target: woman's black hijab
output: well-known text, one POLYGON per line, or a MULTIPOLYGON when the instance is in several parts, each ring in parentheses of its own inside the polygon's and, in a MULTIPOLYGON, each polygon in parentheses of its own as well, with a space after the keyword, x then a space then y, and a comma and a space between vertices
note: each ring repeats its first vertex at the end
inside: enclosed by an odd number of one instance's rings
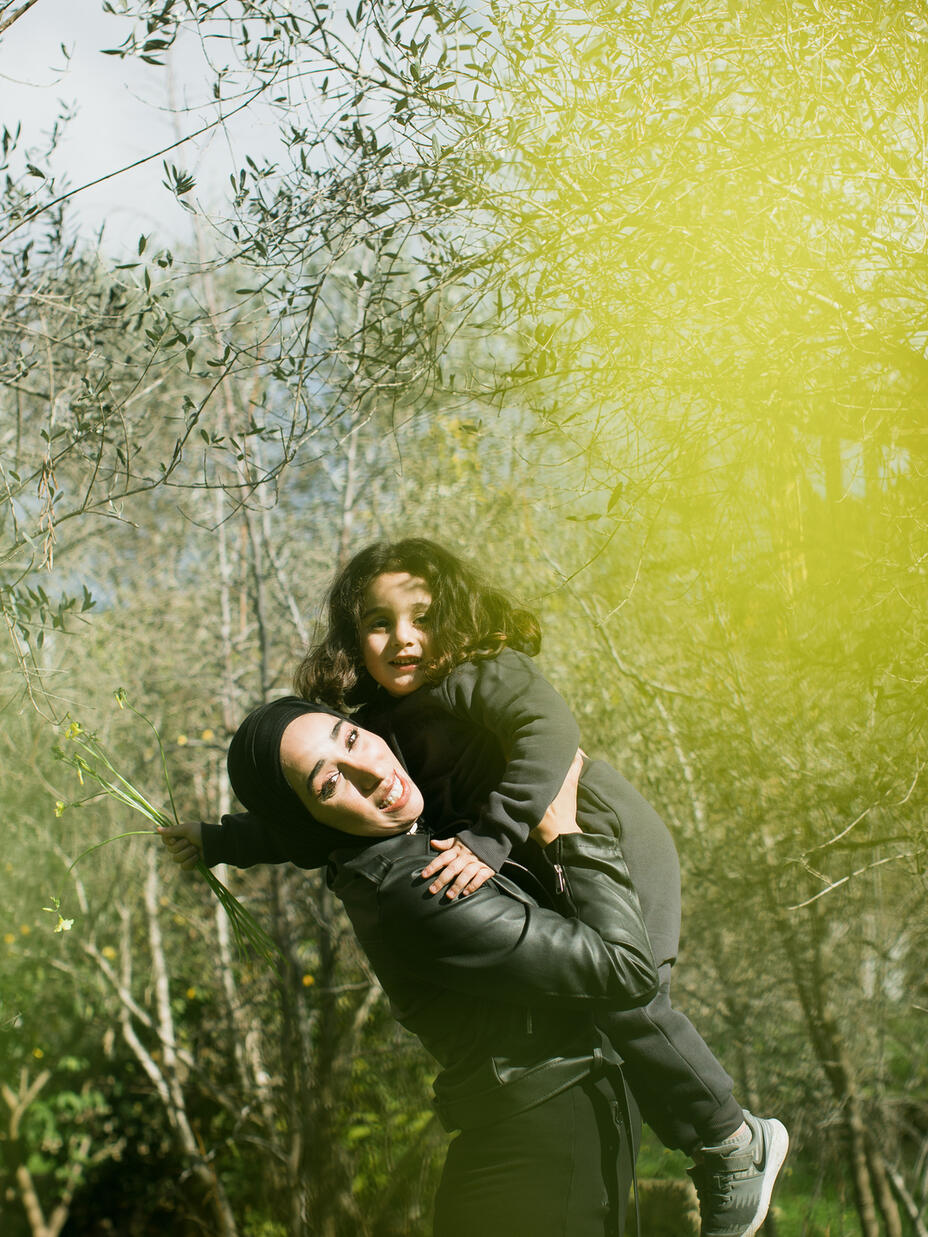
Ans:
POLYGON ((346 720, 345 715, 335 710, 291 696, 275 700, 252 711, 239 727, 230 744, 227 760, 229 778, 235 794, 244 807, 262 820, 289 860, 300 867, 309 868, 325 866, 332 850, 357 842, 354 838, 315 820, 286 781, 280 759, 280 746, 284 732, 291 722, 304 714, 319 713, 346 720))

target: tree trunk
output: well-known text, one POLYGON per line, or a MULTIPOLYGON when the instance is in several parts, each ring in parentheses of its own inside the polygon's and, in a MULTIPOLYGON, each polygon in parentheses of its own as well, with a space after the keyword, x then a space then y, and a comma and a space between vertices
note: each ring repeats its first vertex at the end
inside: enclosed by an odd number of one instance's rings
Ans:
POLYGON ((805 918, 802 939, 808 954, 799 946, 799 936, 777 905, 769 853, 766 869, 768 898, 792 973, 799 1001, 804 1014, 811 1044, 840 1111, 862 1237, 901 1237, 901 1221, 897 1205, 890 1191, 882 1159, 868 1130, 854 1073, 835 1017, 827 1002, 827 980, 822 962, 824 944, 821 938, 821 920, 815 905, 805 918))
POLYGON ((149 1073, 154 1069, 160 1076, 159 1094, 166 1103, 168 1115, 182 1151, 190 1163, 192 1172, 203 1188, 212 1209, 216 1237, 237 1237, 237 1225, 223 1186, 214 1169, 202 1152, 187 1113, 186 1099, 179 1074, 174 1020, 171 1005, 169 976, 161 932, 159 897, 160 886, 158 858, 153 848, 148 851, 148 872, 144 887, 144 902, 147 920, 158 1031, 161 1043, 163 1069, 158 1067, 129 1029, 131 1020, 125 1010, 124 1033, 138 1054, 143 1052, 149 1073))
POLYGON ((277 987, 281 1020, 280 1060, 283 1078, 288 1140, 285 1157, 288 1185, 289 1221, 289 1237, 300 1237, 316 1233, 309 1201, 308 1163, 310 1155, 309 1143, 312 1136, 307 1119, 310 1106, 309 1091, 309 1035, 301 1026, 302 977, 293 948, 293 936, 286 874, 274 867, 270 870, 272 934, 281 950, 284 961, 277 987))

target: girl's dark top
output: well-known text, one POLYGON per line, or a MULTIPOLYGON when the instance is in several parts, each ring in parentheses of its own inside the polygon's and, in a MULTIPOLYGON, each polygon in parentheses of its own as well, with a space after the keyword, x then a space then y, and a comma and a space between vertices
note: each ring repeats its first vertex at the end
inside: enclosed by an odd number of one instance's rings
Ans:
MULTIPOLYGON (((387 739, 400 754, 425 798, 424 820, 435 837, 456 836, 496 872, 509 857, 531 866, 537 849, 526 841, 561 787, 580 743, 579 728, 566 702, 542 674, 531 657, 506 648, 495 658, 460 664, 442 682, 397 699, 378 689, 358 720, 387 739)), ((679 865, 672 837, 656 811, 614 768, 602 761, 585 761, 580 779, 577 820, 584 832, 605 834, 618 839, 641 900, 657 963, 674 960, 679 936, 679 865), (657 903, 663 908, 659 916, 650 912, 657 903)))
POLYGON ((380 690, 358 720, 387 739, 401 755, 424 797, 427 826, 440 836, 456 835, 484 862, 498 872, 514 846, 525 842, 560 789, 580 743, 579 728, 564 700, 538 671, 531 657, 507 648, 494 658, 460 664, 440 682, 397 699, 380 690))

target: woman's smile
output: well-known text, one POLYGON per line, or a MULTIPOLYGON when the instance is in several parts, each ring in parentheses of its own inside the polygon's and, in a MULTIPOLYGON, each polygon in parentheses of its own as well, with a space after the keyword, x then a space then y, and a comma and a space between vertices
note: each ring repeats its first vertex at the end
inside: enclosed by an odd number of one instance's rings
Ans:
POLYGON ((381 810, 388 812, 401 810, 405 805, 410 793, 410 787, 401 777, 398 772, 394 772, 393 779, 386 796, 379 803, 381 810))

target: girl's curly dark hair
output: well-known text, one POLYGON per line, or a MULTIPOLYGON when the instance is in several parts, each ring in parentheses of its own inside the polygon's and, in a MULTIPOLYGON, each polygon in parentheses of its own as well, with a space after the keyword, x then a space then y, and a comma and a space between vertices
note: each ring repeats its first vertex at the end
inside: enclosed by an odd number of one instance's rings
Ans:
POLYGON ((474 570, 446 548, 425 538, 409 538, 393 542, 376 542, 359 551, 337 575, 327 595, 328 628, 323 638, 306 653, 293 678, 297 695, 342 709, 362 704, 369 684, 360 649, 360 627, 366 589, 378 575, 400 571, 424 579, 431 595, 429 622, 435 654, 425 669, 428 682, 438 682, 461 662, 493 657, 508 646, 534 657, 542 644, 539 623, 531 612, 514 606, 502 593, 484 584, 474 570))

